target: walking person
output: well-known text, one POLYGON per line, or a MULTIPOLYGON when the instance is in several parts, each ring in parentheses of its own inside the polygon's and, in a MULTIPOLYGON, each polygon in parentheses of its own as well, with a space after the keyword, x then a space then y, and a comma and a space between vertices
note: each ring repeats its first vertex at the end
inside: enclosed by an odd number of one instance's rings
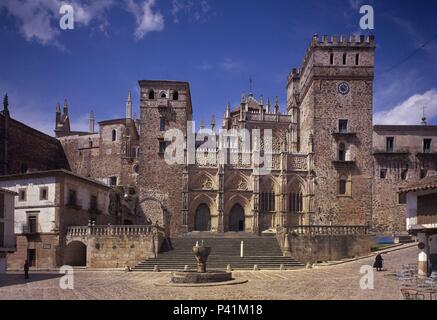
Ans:
POLYGON ((383 265, 383 259, 381 254, 378 254, 375 259, 375 261, 373 267, 376 268, 377 272, 378 272, 382 271, 383 265))
POLYGON ((24 269, 25 280, 29 279, 29 265, 28 260, 25 260, 24 269))

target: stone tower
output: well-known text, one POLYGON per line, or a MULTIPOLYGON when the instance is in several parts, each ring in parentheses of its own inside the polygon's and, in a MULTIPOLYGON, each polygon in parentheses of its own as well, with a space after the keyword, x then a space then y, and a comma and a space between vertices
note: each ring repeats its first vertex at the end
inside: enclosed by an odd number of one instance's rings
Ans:
POLYGON ((374 61, 374 36, 332 37, 323 36, 322 39, 315 35, 307 52, 300 70, 293 69, 289 76, 287 90, 289 114, 293 116, 293 129, 292 142, 293 150, 309 154, 309 164, 312 168, 309 180, 310 200, 310 223, 326 225, 332 224, 361 225, 370 223, 372 211, 372 177, 373 173, 372 150, 372 119, 373 97, 374 61))
POLYGON ((171 142, 165 140, 165 133, 169 130, 176 129, 183 135, 184 145, 186 140, 187 130, 187 121, 192 121, 192 108, 189 84, 185 82, 167 81, 139 81, 140 89, 141 108, 140 131, 140 161, 141 165, 139 179, 140 197, 142 201, 141 207, 145 214, 153 223, 157 222, 165 226, 167 234, 174 236, 184 231, 179 228, 185 225, 183 213, 184 205, 183 197, 187 195, 183 186, 184 182, 188 177, 184 159, 176 164, 169 164, 165 158, 164 151, 171 142))

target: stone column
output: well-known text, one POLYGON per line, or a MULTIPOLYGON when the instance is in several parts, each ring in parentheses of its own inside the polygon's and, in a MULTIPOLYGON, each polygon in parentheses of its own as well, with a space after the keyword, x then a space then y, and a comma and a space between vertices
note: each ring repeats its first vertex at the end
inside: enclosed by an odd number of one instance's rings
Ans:
POLYGON ((224 233, 224 168, 223 164, 219 164, 218 175, 219 188, 217 196, 217 201, 218 223, 218 230, 217 228, 218 233, 224 233))
POLYGON ((428 237, 426 233, 427 232, 420 232, 419 234, 418 232, 419 247, 420 245, 419 250, 420 250, 418 256, 418 275, 421 277, 427 277, 428 275, 428 271, 429 249, 429 244, 428 237))

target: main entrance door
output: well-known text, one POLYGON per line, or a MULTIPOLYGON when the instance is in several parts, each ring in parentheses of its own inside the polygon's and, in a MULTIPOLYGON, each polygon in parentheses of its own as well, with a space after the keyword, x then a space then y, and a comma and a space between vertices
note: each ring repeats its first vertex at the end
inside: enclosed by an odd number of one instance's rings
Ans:
POLYGON ((230 213, 229 222, 229 231, 234 232, 244 231, 245 229, 245 217, 244 210, 242 206, 238 204, 237 204, 231 209, 230 213))
POLYGON ((195 216, 195 231, 210 231, 211 229, 211 218, 210 211, 208 206, 204 204, 202 204, 197 208, 195 216))

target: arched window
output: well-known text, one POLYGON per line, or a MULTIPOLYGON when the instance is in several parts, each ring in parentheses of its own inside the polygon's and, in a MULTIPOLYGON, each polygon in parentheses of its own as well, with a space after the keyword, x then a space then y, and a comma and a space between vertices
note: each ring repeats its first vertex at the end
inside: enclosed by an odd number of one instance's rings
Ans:
POLYGON ((338 161, 346 161, 346 147, 344 143, 340 143, 338 149, 338 161))
POLYGON ((347 181, 346 177, 342 176, 341 175, 339 182, 339 195, 346 195, 347 191, 347 181))
POLYGON ((154 90, 150 90, 149 93, 148 97, 150 101, 151 100, 154 100, 155 98, 155 94, 154 90))
POLYGON ((173 100, 175 100, 175 101, 179 100, 179 95, 178 91, 174 91, 173 94, 173 100))
POLYGON ((113 142, 117 140, 117 131, 118 130, 114 129, 112 131, 112 140, 113 142))
POLYGON ((330 55, 330 64, 333 65, 334 63, 334 55, 332 52, 330 55))
POLYGON ((357 66, 359 65, 360 57, 359 53, 358 55, 357 53, 355 59, 356 61, 355 62, 357 66))
POLYGON ((260 196, 260 208, 262 212, 270 212, 275 211, 275 193, 273 192, 262 192, 260 196))
POLYGON ((347 61, 347 55, 345 52, 343 55, 343 65, 346 65, 347 61))
POLYGON ((293 192, 289 194, 288 200, 288 204, 289 212, 295 213, 299 213, 303 212, 303 194, 300 192, 293 192))
POLYGON ((161 92, 160 97, 164 99, 168 97, 167 96, 165 92, 163 92, 165 91, 161 92))

